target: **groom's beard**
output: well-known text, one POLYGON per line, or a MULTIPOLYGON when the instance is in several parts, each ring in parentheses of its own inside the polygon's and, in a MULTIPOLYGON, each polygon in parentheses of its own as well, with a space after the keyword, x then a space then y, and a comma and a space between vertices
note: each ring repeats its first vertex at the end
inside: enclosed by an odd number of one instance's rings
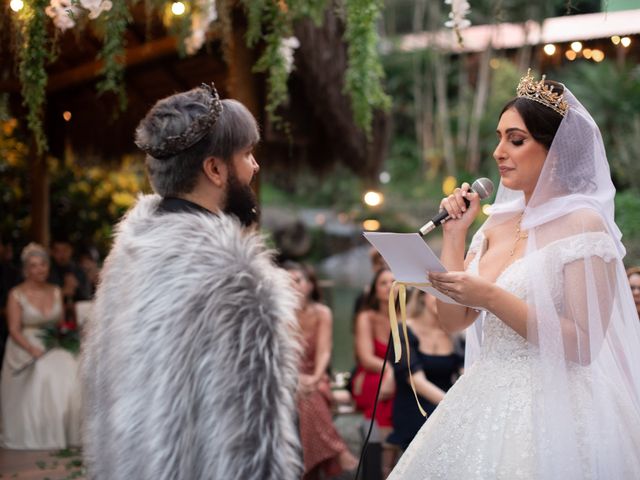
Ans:
POLYGON ((245 227, 258 223, 260 214, 255 194, 249 185, 242 185, 234 171, 230 170, 227 183, 226 199, 223 211, 228 214, 236 216, 245 227))

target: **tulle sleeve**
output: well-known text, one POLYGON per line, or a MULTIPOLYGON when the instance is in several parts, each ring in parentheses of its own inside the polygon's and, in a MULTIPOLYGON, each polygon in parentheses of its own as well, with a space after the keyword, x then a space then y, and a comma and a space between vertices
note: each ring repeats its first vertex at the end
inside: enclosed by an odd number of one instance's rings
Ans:
POLYGON ((599 473, 593 478, 629 478, 623 468, 625 456, 638 454, 627 450, 629 443, 621 439, 635 435, 628 432, 621 435, 620 430, 640 428, 636 420, 640 405, 640 380, 637 366, 640 361, 640 334, 623 265, 613 237, 596 212, 576 212, 538 229, 530 234, 530 247, 536 248, 536 261, 532 262, 528 275, 527 299, 531 312, 527 327, 533 371, 540 372, 534 385, 534 410, 536 442, 544 446, 545 457, 539 459, 542 478, 578 478, 585 470, 584 461, 594 462, 586 470, 599 473), (576 446, 580 444, 593 446, 586 460, 576 446), (622 427, 619 423, 620 418, 627 418, 632 424, 622 427))

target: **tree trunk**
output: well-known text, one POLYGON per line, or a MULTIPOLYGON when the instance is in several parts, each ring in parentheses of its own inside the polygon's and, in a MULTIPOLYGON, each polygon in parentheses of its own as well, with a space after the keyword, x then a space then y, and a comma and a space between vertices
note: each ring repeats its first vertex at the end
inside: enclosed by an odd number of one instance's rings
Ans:
POLYGON ((481 120, 487 101, 490 84, 490 61, 492 57, 492 49, 490 45, 482 54, 480 60, 479 72, 472 114, 469 127, 469 133, 467 163, 466 169, 471 173, 478 173, 480 161, 480 148, 479 141, 481 120))
MULTIPOLYGON (((418 147, 419 157, 421 160, 421 169, 425 171, 426 165, 426 157, 425 153, 432 138, 425 130, 426 113, 425 108, 425 98, 429 97, 431 92, 425 88, 425 77, 427 77, 427 69, 425 64, 423 55, 415 51, 412 55, 413 77, 414 117, 414 126, 418 147)), ((413 28, 413 33, 418 33, 424 30, 425 0, 417 0, 414 5, 413 28)))
MULTIPOLYGON (((449 111, 447 95, 447 82, 446 82, 448 67, 447 57, 441 51, 434 51, 433 61, 435 81, 435 99, 436 111, 438 123, 437 127, 442 141, 442 155, 447 175, 456 175, 456 168, 453 142, 449 120, 449 111)), ((432 1, 428 3, 430 7, 429 16, 429 26, 430 31, 435 31, 439 28, 441 12, 440 9, 440 2, 432 1)))
MULTIPOLYGON (((259 124, 265 125, 268 131, 269 125, 265 118, 261 118, 262 108, 258 91, 258 76, 253 73, 252 69, 256 59, 252 50, 247 47, 245 38, 246 34, 246 21, 243 15, 235 8, 231 13, 232 25, 231 37, 228 43, 228 87, 229 97, 237 100, 247 107, 257 120, 259 124)), ((253 188, 258 199, 260 191, 260 178, 258 174, 253 181, 253 188)), ((263 134, 267 139, 271 132, 267 131, 263 134)), ((257 156, 259 162, 259 150, 257 156)))
POLYGON ((468 107, 470 99, 469 82, 466 60, 467 58, 465 53, 460 53, 458 60, 459 64, 458 75, 458 106, 457 113, 458 123, 457 127, 456 150, 459 152, 465 152, 467 145, 467 140, 469 117, 469 109, 468 107))
POLYGON ((434 58, 436 97, 438 125, 442 140, 442 146, 443 158, 447 175, 456 176, 456 167, 452 135, 451 133, 446 79, 447 76, 448 64, 441 53, 437 52, 434 58))
POLYGON ((36 146, 35 139, 31 139, 28 160, 30 173, 29 177, 31 208, 31 223, 30 227, 31 239, 39 243, 45 247, 49 245, 50 235, 50 212, 49 183, 47 163, 45 154, 38 154, 36 146))

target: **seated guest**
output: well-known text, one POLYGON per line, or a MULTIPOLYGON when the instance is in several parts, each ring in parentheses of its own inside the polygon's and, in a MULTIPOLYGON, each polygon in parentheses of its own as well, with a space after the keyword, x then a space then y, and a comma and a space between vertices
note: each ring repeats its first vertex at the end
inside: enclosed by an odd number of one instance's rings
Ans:
POLYGON ((309 268, 293 262, 285 262, 284 267, 290 274, 296 289, 300 295, 300 305, 296 312, 302 337, 303 350, 301 359, 298 400, 299 423, 304 465, 304 480, 317 479, 321 471, 326 475, 333 476, 357 467, 357 460, 351 453, 333 424, 330 408, 332 399, 327 370, 331 359, 332 339, 332 314, 328 307, 320 303, 321 297, 314 272, 309 268))
MULTIPOLYGON (((439 326, 435 297, 414 288, 408 304, 407 330, 409 343, 411 372, 420 403, 428 416, 433 412, 457 377, 463 365, 463 356, 458 352, 451 336, 439 326)), ((396 382, 396 395, 393 407, 393 431, 386 441, 405 450, 427 418, 420 413, 410 382, 406 351, 403 347, 401 360, 397 363, 393 364, 396 382)), ((401 330, 401 341, 404 348, 405 340, 401 330)))
MULTIPOLYGON (((392 414, 395 386, 392 362, 388 361, 383 371, 385 355, 390 336, 389 307, 388 298, 394 279, 392 272, 385 267, 375 273, 362 307, 355 319, 354 341, 357 365, 351 383, 351 390, 357 409, 363 413, 365 419, 370 420, 373 416, 375 407, 375 423, 381 438, 386 438, 392 429, 392 414), (377 406, 375 401, 379 382, 381 386, 377 406)), ((394 462, 396 453, 390 445, 383 443, 381 465, 383 479, 389 473, 394 462)))
POLYGON ((78 364, 76 358, 68 351, 56 348, 47 351, 42 340, 42 327, 59 322, 63 316, 62 293, 57 286, 47 283, 49 271, 49 258, 44 248, 32 242, 24 248, 21 257, 23 268, 24 281, 11 290, 8 297, 7 313, 9 336, 6 346, 1 381, 0 393, 2 432, 2 440, 5 447, 13 449, 57 449, 80 444, 80 389, 78 379, 78 364))
POLYGON ((640 267, 632 267, 626 270, 627 275, 635 305, 636 309, 639 319, 640 319, 640 267))
POLYGON ((73 247, 67 239, 59 238, 52 241, 51 248, 51 261, 48 281, 59 286, 61 289, 64 297, 68 297, 75 301, 89 300, 92 295, 90 284, 83 269, 78 266, 73 259, 73 247))

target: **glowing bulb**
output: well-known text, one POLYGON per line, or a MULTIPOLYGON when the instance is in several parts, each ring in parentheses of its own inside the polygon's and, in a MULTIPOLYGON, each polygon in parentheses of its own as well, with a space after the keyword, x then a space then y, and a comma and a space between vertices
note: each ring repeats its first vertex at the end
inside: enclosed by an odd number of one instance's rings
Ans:
POLYGON ((594 49, 591 53, 592 59, 596 62, 598 63, 604 60, 605 56, 604 52, 600 50, 596 49, 594 49))
POLYGON ((383 202, 384 198, 382 194, 378 192, 374 191, 369 191, 365 193, 364 197, 364 201, 366 205, 374 207, 379 205, 383 202))
POLYGON ((64 120, 68 122, 71 120, 72 116, 71 112, 69 111, 64 111, 62 115, 64 120))
POLYGON ((391 174, 390 176, 389 172, 384 171, 379 174, 379 179, 382 184, 388 184, 391 179, 391 174))
POLYGON ((22 0, 11 0, 10 3, 10 8, 15 12, 17 12, 21 10, 24 6, 24 4, 22 0))
POLYGON ((555 45, 551 44, 546 44, 543 49, 545 53, 549 56, 551 56, 555 53, 556 49, 555 45))
POLYGON ((582 43, 578 41, 573 41, 570 46, 573 51, 577 53, 581 51, 582 49, 582 43))
POLYGON ((631 45, 631 41, 630 37, 622 37, 620 41, 620 42, 624 48, 629 47, 630 43, 631 45))
POLYGON ((572 50, 567 50, 565 53, 566 58, 571 61, 575 60, 577 56, 576 52, 572 50))
POLYGON ((592 57, 593 52, 591 49, 585 48, 582 53, 584 58, 589 59, 592 57))
POLYGON ((381 225, 379 221, 374 219, 366 219, 368 220, 364 220, 362 224, 364 229, 370 231, 375 231, 379 230, 381 225))
POLYGON ((174 2, 171 7, 171 10, 174 15, 179 16, 185 13, 186 8, 184 3, 179 1, 178 2, 174 2))
POLYGON ((615 35, 611 37, 611 40, 614 45, 618 45, 619 44, 621 40, 620 36, 616 35, 615 35))

